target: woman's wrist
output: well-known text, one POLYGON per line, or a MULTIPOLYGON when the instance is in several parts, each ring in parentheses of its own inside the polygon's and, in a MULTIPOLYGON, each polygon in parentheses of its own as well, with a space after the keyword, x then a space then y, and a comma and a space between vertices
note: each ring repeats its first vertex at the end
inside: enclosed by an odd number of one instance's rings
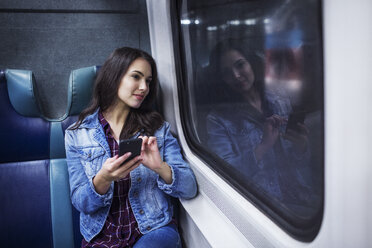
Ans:
POLYGON ((167 184, 171 184, 172 182, 172 171, 170 167, 166 162, 162 161, 159 167, 160 168, 158 168, 154 170, 167 184))
POLYGON ((113 181, 108 180, 104 177, 98 172, 96 176, 92 179, 94 180, 92 181, 95 188, 96 192, 102 195, 106 194, 108 191, 112 182, 113 181))

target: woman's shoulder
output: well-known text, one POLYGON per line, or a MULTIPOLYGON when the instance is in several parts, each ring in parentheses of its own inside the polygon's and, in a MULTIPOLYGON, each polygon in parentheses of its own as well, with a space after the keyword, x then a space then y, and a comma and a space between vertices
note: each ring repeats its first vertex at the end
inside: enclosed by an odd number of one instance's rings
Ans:
POLYGON ((164 134, 168 132, 170 129, 170 125, 167 121, 163 121, 163 122, 160 127, 156 130, 154 136, 164 136, 164 134))
POLYGON ((71 123, 66 130, 67 131, 73 131, 78 130, 82 128, 90 128, 95 127, 99 124, 98 115, 98 110, 93 113, 85 117, 80 123, 76 128, 76 126, 79 121, 80 120, 76 120, 76 118, 72 118, 70 119, 74 121, 69 123, 71 123))
POLYGON ((227 120, 231 120, 229 121, 236 119, 237 115, 239 115, 239 111, 242 109, 241 105, 240 105, 236 103, 232 103, 230 104, 223 104, 217 105, 212 108, 207 115, 207 120, 222 120, 220 121, 227 120))

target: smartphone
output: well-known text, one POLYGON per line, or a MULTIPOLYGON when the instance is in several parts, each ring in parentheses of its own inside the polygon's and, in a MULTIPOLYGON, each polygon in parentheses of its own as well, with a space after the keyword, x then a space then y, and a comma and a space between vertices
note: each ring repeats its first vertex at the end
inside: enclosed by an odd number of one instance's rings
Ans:
POLYGON ((141 153, 142 139, 140 138, 136 138, 138 139, 134 139, 120 140, 119 145, 119 156, 121 156, 128 152, 132 152, 131 153, 130 157, 126 159, 123 163, 129 161, 135 157, 140 155, 141 153))
POLYGON ((288 121, 286 127, 286 132, 291 129, 291 130, 298 131, 299 131, 299 127, 298 127, 297 123, 301 123, 303 124, 305 119, 306 113, 304 112, 294 112, 289 115, 288 121))

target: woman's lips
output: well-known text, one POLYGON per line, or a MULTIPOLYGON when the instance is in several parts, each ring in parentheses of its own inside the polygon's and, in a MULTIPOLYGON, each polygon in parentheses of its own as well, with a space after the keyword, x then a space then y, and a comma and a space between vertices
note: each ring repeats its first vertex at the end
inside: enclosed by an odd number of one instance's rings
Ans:
POLYGON ((134 94, 135 98, 139 100, 143 100, 144 99, 144 95, 138 94, 134 94))

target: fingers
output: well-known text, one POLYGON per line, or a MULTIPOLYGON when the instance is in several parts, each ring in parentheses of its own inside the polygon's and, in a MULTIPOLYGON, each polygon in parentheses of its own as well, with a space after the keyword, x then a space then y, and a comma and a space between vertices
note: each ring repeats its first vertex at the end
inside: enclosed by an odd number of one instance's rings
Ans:
POLYGON ((140 156, 137 156, 131 160, 126 162, 122 165, 120 167, 117 172, 120 175, 126 175, 131 171, 138 167, 141 164, 142 160, 140 156))
POLYGON ((127 153, 120 157, 117 155, 116 155, 113 157, 107 159, 103 165, 108 171, 108 172, 112 172, 116 170, 131 154, 129 151, 128 153, 127 153))
POLYGON ((141 154, 145 149, 145 147, 148 140, 148 137, 146 136, 140 136, 138 137, 142 139, 141 154))
POLYGON ((292 142, 293 143, 298 143, 296 144, 302 143, 306 143, 308 139, 306 134, 300 133, 296 131, 292 130, 287 130, 286 135, 285 133, 284 138, 292 142))
POLYGON ((157 140, 155 136, 150 136, 152 137, 149 137, 147 144, 148 145, 152 146, 153 145, 157 144, 156 140, 157 142, 157 140))
POLYGON ((308 135, 309 134, 309 130, 305 124, 298 122, 297 125, 299 132, 304 135, 308 135))
POLYGON ((287 120, 285 118, 275 114, 271 116, 267 118, 266 117, 266 122, 269 124, 273 127, 277 128, 281 125, 286 123, 287 120))
POLYGON ((142 143, 141 152, 145 151, 149 146, 150 150, 152 148, 154 148, 154 144, 157 148, 157 140, 155 136, 149 136, 151 137, 145 136, 139 136, 143 141, 142 143))
POLYGON ((127 159, 130 157, 131 153, 132 152, 128 152, 123 155, 119 157, 117 156, 119 155, 117 155, 112 158, 116 158, 113 162, 113 168, 116 169, 127 159))

